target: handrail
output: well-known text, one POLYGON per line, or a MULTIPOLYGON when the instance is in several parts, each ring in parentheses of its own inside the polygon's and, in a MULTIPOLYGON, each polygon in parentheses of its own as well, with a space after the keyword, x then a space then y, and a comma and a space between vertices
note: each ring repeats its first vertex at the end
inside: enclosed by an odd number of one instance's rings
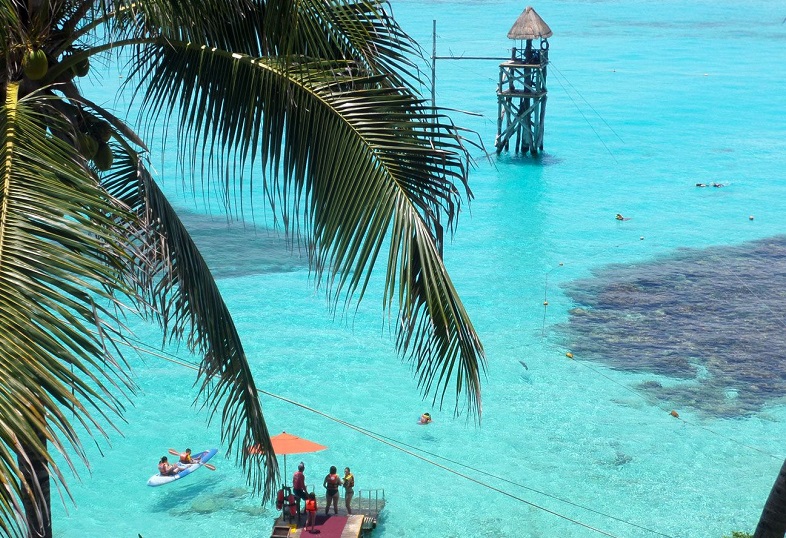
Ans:
POLYGON ((364 510, 363 504, 366 504, 366 508, 371 516, 377 518, 385 503, 385 496, 384 489, 380 488, 377 489, 360 489, 355 498, 357 501, 357 507, 358 511, 364 510))

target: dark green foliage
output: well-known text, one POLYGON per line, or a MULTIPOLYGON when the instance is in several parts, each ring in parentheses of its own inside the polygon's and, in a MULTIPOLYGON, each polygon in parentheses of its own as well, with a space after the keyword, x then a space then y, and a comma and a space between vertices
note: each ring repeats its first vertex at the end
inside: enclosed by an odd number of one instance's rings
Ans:
POLYGON ((28 477, 20 471, 18 459, 45 469, 60 486, 66 486, 59 461, 71 467, 87 458, 73 420, 88 427, 93 435, 107 437, 104 425, 123 414, 122 400, 134 389, 120 351, 125 337, 123 316, 136 312, 160 324, 166 340, 181 341, 202 360, 194 386, 209 418, 222 422, 222 449, 242 467, 253 490, 269 499, 280 477, 254 381, 237 329, 208 267, 176 213, 148 171, 149 152, 142 139, 113 112, 86 98, 79 87, 92 64, 114 62, 117 48, 128 48, 123 103, 142 100, 141 127, 150 134, 170 118, 177 133, 166 157, 187 165, 184 176, 214 187, 230 215, 243 210, 239 202, 250 187, 247 170, 265 178, 260 191, 280 223, 311 246, 309 262, 333 309, 362 300, 375 266, 386 262, 382 309, 397 318, 393 328, 401 357, 410 360, 423 393, 442 403, 446 393, 456 393, 456 408, 479 414, 483 348, 440 257, 444 233, 454 229, 462 202, 472 197, 467 184, 468 155, 458 129, 417 94, 411 55, 419 50, 377 1, 271 0, 228 2, 224 0, 54 1, 1 0, 4 102, 0 103, 0 176, 4 185, 0 223, 0 389, 0 446, 14 448, 0 453, 0 535, 25 535, 19 524, 27 511, 31 531, 48 525, 46 477, 28 477), (250 444, 262 446, 262 454, 246 451, 250 444))

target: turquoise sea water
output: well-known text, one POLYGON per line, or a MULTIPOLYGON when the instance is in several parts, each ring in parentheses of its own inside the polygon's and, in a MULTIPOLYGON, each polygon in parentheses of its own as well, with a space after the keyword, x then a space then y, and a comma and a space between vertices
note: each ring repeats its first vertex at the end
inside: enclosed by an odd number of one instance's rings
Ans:
MULTIPOLYGON (((487 161, 479 152, 470 183, 476 197, 460 219, 458 233, 445 250, 446 262, 485 346, 490 367, 484 384, 482 424, 452 416, 452 400, 442 411, 421 400, 408 365, 399 361, 374 296, 348 317, 334 319, 309 280, 307 268, 274 234, 209 217, 165 165, 156 164, 216 274, 244 341, 259 387, 408 445, 408 449, 472 479, 462 477, 290 404, 262 397, 272 433, 285 430, 329 446, 324 452, 287 458, 288 475, 302 458, 308 483, 319 485, 330 465, 353 467, 358 489, 385 488, 388 504, 375 537, 571 537, 612 536, 718 538, 735 530, 752 531, 785 454, 786 410, 780 387, 786 378, 780 365, 784 312, 772 295, 783 278, 782 247, 749 243, 783 234, 786 187, 786 8, 771 1, 644 2, 583 0, 532 5, 552 28, 544 155, 536 159, 506 153, 487 161), (414 421, 428 409, 434 424, 419 428, 414 421), (696 188, 695 183, 724 183, 724 188, 696 188), (755 362, 763 349, 772 360, 755 362)), ((150 355, 132 362, 140 390, 112 442, 89 446, 92 468, 70 481, 76 504, 54 502, 56 537, 142 536, 159 538, 268 536, 275 510, 248 495, 241 470, 218 455, 215 473, 205 469, 175 485, 152 489, 144 485, 168 447, 202 449, 220 445, 219 430, 194 406, 193 373, 150 355)), ((438 55, 508 56, 506 33, 526 5, 508 1, 393 0, 393 11, 404 27, 430 51, 432 20, 437 19, 438 55)), ((476 131, 491 150, 495 133, 497 61, 443 61, 437 63, 437 103, 479 115, 453 117, 476 131)), ((134 326, 140 339, 156 345, 156 333, 142 324, 134 326)), ((108 105, 115 96, 108 89, 94 97, 108 105)))

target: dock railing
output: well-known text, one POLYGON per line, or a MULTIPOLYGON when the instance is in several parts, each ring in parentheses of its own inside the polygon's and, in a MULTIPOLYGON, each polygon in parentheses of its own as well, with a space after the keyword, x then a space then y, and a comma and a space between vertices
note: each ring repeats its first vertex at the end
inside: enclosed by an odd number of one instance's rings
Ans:
POLYGON ((385 503, 385 496, 384 489, 360 489, 355 497, 356 508, 359 512, 378 519, 379 514, 384 507, 385 503))

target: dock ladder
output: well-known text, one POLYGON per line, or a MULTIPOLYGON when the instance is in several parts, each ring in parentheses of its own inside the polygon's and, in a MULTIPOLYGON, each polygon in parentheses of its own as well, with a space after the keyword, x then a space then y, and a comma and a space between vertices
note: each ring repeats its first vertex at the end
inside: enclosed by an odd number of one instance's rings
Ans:
POLYGON ((385 494, 384 489, 379 489, 365 489, 359 490, 355 497, 353 509, 359 514, 363 514, 362 532, 365 537, 376 527, 379 516, 385 505, 385 494))

